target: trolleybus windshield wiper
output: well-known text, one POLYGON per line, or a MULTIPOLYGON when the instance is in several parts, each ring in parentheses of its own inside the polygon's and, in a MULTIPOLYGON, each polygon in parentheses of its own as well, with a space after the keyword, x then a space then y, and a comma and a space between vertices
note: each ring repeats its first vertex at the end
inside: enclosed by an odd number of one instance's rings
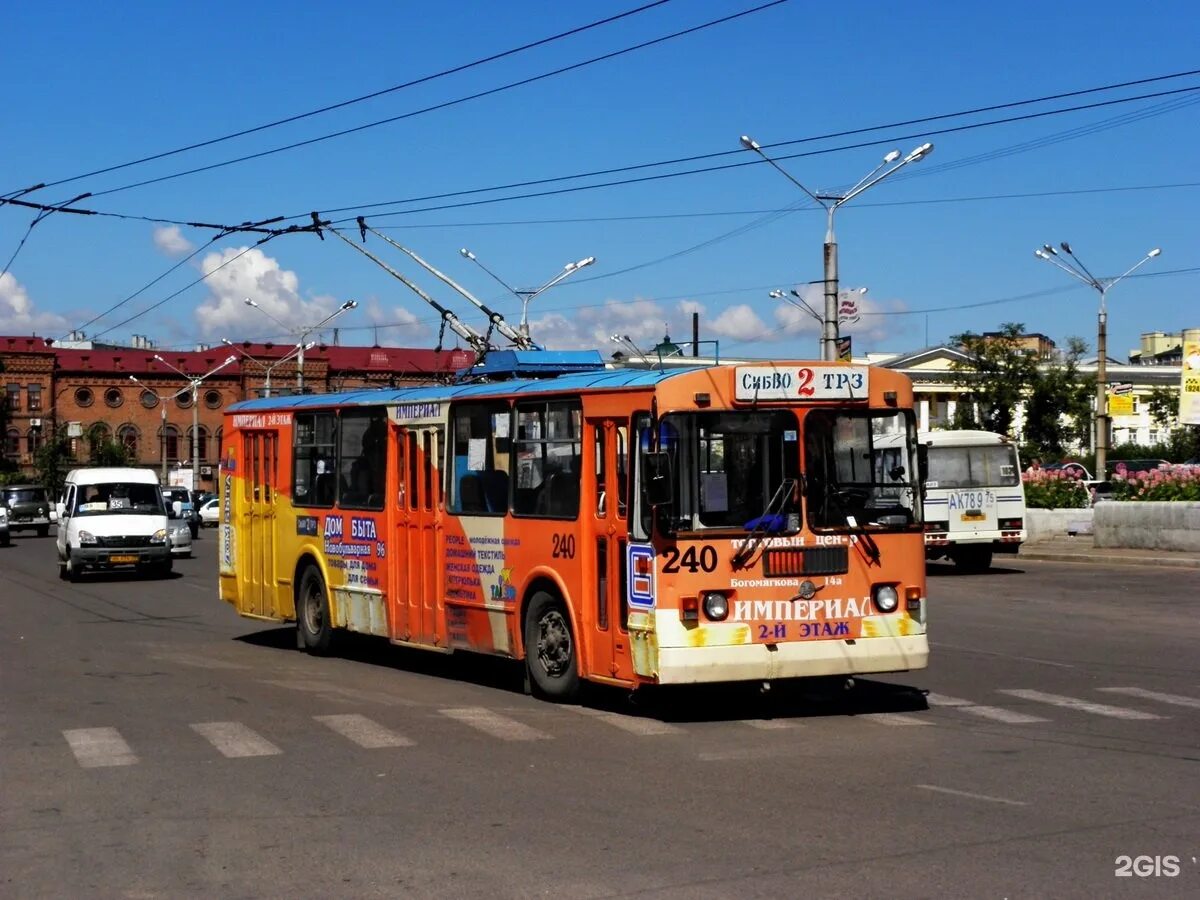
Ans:
POLYGON ((789 500, 794 494, 797 481, 792 478, 785 478, 770 499, 761 515, 749 521, 744 526, 750 533, 732 559, 732 563, 735 568, 741 568, 754 553, 767 534, 782 531, 786 528, 787 520, 783 510, 789 500))

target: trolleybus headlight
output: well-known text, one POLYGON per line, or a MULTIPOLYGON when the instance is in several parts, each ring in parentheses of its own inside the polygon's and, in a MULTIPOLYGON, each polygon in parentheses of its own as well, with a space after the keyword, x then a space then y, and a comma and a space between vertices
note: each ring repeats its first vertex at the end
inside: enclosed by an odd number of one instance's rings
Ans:
POLYGON ((729 613, 729 607, 727 598, 724 594, 717 592, 706 592, 703 596, 703 605, 705 614, 708 619, 715 621, 720 621, 726 619, 729 613))
POLYGON ((97 544, 97 539, 91 532, 84 530, 80 530, 78 533, 78 540, 81 545, 92 545, 97 544))
POLYGON ((874 604, 881 612, 888 613, 893 612, 898 607, 898 593, 895 587, 891 585, 877 585, 874 589, 873 594, 874 604))

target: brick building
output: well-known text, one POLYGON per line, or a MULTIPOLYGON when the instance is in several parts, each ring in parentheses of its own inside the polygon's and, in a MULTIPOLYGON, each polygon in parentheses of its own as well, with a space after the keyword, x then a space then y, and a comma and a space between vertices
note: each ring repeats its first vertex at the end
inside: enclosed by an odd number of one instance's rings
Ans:
MULTIPOLYGON (((296 391, 297 367, 292 345, 242 344, 185 352, 135 348, 62 348, 41 337, 0 337, 0 375, 6 411, 2 450, 5 457, 32 475, 35 451, 58 425, 68 428, 75 458, 86 464, 93 447, 112 439, 126 446, 137 465, 154 466, 190 461, 194 421, 200 489, 213 486, 212 468, 219 457, 224 410, 233 402, 265 395, 269 378, 272 395, 296 391), (171 367, 194 379, 215 370, 232 355, 235 360, 204 380, 197 389, 198 402, 193 413, 190 381, 171 367)), ((323 346, 310 349, 304 357, 304 391, 320 393, 363 387, 385 387, 441 381, 473 363, 473 353, 463 350, 441 351, 408 348, 323 346)))

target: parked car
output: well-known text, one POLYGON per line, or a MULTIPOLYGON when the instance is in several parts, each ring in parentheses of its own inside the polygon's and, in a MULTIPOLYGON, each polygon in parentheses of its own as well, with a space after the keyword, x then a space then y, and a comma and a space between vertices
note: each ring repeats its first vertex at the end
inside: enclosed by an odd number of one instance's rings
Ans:
POLYGON ((7 508, 0 504, 0 546, 7 547, 11 541, 8 522, 8 512, 7 508))
POLYGON ((181 487, 163 487, 162 491, 164 503, 167 509, 171 508, 173 502, 179 501, 183 511, 183 518, 186 522, 190 531, 191 538, 197 538, 200 526, 200 521, 198 512, 192 501, 191 492, 181 487))
POLYGON ((14 484, 0 488, 0 501, 7 507, 9 531, 13 533, 26 530, 35 531, 39 537, 47 537, 51 523, 50 514, 50 502, 45 488, 39 485, 29 484, 14 484))
POLYGON ((1064 462, 1053 463, 1045 465, 1044 469, 1048 471, 1061 471, 1072 477, 1083 481, 1090 482, 1095 480, 1091 473, 1081 463, 1070 461, 1062 461, 1064 462))
POLYGON ((180 515, 176 515, 173 503, 167 503, 166 507, 167 517, 167 528, 170 545, 170 552, 172 557, 191 557, 193 552, 191 526, 180 510, 180 515))
POLYGON ((204 503, 200 508, 199 513, 202 525, 215 527, 219 524, 220 518, 220 506, 218 498, 214 497, 204 503))

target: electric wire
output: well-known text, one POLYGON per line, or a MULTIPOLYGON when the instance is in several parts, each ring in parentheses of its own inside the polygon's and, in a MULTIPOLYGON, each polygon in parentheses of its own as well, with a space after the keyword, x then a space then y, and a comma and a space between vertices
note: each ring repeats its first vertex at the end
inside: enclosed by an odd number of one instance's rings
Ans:
POLYGON ((637 7, 528 43, 478 59, 363 95, 210 139, 79 174, 36 186, 40 188, 53 187, 135 166, 210 146, 316 116, 456 74, 579 34, 635 15, 665 4, 672 0, 655 0, 637 7))
POLYGON ((672 40, 689 35, 758 13, 783 4, 790 0, 771 0, 755 7, 705 22, 679 31, 532 76, 411 111, 349 128, 234 158, 165 175, 129 183, 110 189, 94 192, 94 196, 104 196, 237 164, 308 146, 448 108, 538 82, 672 40))

